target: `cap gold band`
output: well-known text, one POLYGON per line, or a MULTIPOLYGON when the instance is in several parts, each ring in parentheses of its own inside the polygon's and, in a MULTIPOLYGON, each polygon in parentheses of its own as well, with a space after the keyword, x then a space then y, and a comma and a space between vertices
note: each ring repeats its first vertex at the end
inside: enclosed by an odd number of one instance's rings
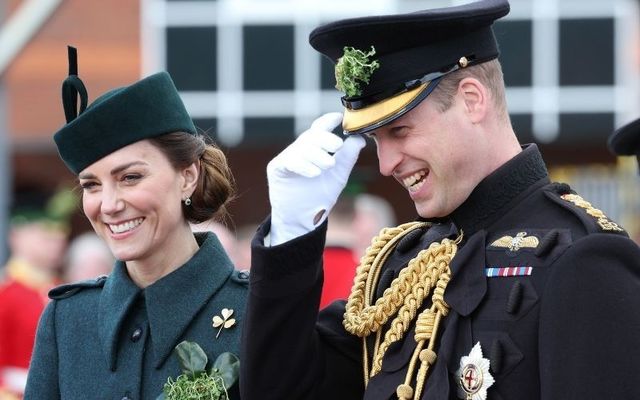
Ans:
POLYGON ((376 103, 364 108, 355 110, 346 108, 344 109, 343 130, 347 133, 353 132, 378 123, 387 119, 400 112, 423 92, 428 86, 430 82, 426 82, 413 89, 408 91, 376 103))

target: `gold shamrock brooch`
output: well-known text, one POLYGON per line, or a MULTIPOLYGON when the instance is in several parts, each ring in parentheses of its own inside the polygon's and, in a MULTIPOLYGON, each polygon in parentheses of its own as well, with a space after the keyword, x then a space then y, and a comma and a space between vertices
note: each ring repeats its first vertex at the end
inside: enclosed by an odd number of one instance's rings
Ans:
POLYGON ((234 312, 233 309, 222 308, 221 312, 221 316, 215 315, 212 319, 212 324, 214 328, 219 328, 216 335, 216 339, 218 338, 223 328, 226 329, 230 328, 235 325, 236 321, 234 318, 231 318, 234 312))

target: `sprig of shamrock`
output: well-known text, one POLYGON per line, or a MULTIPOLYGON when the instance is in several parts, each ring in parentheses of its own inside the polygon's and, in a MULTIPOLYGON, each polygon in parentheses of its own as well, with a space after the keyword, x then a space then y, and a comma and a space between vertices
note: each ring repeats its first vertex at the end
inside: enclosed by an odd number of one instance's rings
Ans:
POLYGON ((371 50, 366 53, 353 47, 345 46, 343 56, 339 58, 335 68, 336 88, 345 93, 347 97, 360 96, 362 92, 361 85, 369 83, 370 78, 374 71, 381 66, 377 60, 369 60, 369 58, 376 54, 374 46, 371 46, 371 50))
POLYGON ((174 380, 170 376, 164 386, 163 393, 155 400, 228 400, 227 390, 237 381, 239 374, 239 358, 232 353, 226 352, 219 355, 211 368, 207 371, 208 358, 206 354, 198 344, 194 342, 183 341, 175 347, 174 353, 178 358, 183 373, 174 380))

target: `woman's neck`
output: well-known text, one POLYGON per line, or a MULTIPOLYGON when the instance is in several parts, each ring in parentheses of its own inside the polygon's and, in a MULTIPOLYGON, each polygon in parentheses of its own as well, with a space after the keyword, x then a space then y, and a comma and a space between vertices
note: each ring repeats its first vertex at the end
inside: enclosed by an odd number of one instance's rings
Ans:
POLYGON ((133 282, 141 288, 145 288, 150 285, 179 268, 192 258, 199 248, 198 244, 192 232, 187 226, 186 231, 174 236, 176 239, 167 245, 162 252, 158 252, 143 260, 137 260, 127 261, 126 265, 128 273, 133 282))

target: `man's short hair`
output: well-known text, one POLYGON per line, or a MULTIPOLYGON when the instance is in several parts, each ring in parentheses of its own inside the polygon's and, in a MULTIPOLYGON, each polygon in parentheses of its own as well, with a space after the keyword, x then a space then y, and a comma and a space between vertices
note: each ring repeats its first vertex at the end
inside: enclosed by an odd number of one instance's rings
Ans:
POLYGON ((453 104, 455 95, 462 80, 468 77, 475 78, 488 88, 493 102, 499 113, 499 118, 508 118, 504 80, 501 64, 496 58, 489 61, 458 70, 443 77, 429 97, 437 104, 441 112, 448 110, 453 104))

